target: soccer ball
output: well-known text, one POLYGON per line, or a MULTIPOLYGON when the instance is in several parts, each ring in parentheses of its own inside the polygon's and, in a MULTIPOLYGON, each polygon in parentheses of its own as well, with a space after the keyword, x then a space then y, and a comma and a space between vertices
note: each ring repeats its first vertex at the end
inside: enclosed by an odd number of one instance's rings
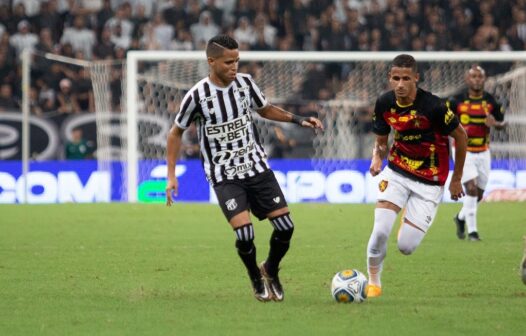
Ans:
POLYGON ((331 293, 334 299, 338 302, 342 302, 346 303, 353 302, 359 303, 364 301, 367 297, 368 281, 364 274, 357 270, 353 269, 340 271, 333 277, 331 287, 331 293))

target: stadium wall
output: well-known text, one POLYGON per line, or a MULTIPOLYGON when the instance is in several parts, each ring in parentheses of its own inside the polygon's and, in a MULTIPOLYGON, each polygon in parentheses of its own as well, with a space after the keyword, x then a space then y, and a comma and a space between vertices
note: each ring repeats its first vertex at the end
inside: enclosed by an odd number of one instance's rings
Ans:
MULTIPOLYGON (((356 203, 371 203, 376 201, 376 193, 379 177, 373 178, 368 172, 370 160, 321 161, 303 160, 271 160, 270 162, 289 202, 356 203), (320 170, 314 167, 334 167, 320 170)), ((112 163, 112 172, 97 170, 97 160, 83 160, 81 161, 50 161, 32 162, 29 168, 28 181, 29 188, 28 203, 107 202, 114 202, 122 199, 123 186, 113 181, 121 181, 123 163, 119 162, 112 163)), ((485 199, 491 201, 500 201, 505 200, 526 201, 526 160, 494 160, 485 199)), ((197 160, 179 161, 177 169, 180 188, 177 200, 183 202, 217 202, 213 192, 205 178, 201 163, 197 160)), ((164 161, 148 162, 140 162, 140 170, 148 173, 139 178, 138 201, 145 203, 161 203, 165 201, 164 191, 165 187, 166 165, 164 161)), ((24 185, 21 176, 22 166, 20 161, 5 161, 0 164, 0 203, 5 204, 24 203, 24 185)), ((450 201, 447 189, 443 201, 450 201)))

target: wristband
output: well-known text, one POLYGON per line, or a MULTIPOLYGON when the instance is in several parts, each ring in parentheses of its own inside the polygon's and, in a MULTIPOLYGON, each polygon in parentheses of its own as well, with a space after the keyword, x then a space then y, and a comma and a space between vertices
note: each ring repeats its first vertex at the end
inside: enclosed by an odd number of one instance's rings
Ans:
POLYGON ((307 118, 298 116, 293 114, 292 113, 292 117, 291 122, 299 125, 302 126, 302 122, 307 120, 307 118))

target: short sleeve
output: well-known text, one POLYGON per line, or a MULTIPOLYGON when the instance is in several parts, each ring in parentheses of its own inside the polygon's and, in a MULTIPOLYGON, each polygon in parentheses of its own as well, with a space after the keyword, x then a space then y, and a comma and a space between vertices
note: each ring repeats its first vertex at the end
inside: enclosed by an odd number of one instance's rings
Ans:
POLYGON ((436 126, 439 130, 441 134, 447 135, 457 128, 460 124, 458 118, 455 114, 451 109, 450 106, 446 100, 437 99, 436 104, 432 112, 434 122, 436 126))
POLYGON ((380 96, 380 98, 378 98, 375 104, 374 112, 372 120, 373 122, 373 132, 378 135, 387 135, 390 133, 391 129, 390 125, 386 122, 383 116, 383 115, 386 110, 382 101, 380 96))
POLYGON ((245 76, 247 77, 243 77, 245 81, 245 83, 250 87, 251 107, 254 109, 261 109, 268 105, 268 101, 267 101, 265 96, 263 93, 254 81, 251 76, 245 76))
POLYGON ((503 106, 496 101, 492 95, 490 101, 493 106, 492 112, 491 113, 494 117, 496 121, 500 122, 504 121, 504 110, 503 106))
POLYGON ((196 102, 198 97, 197 90, 193 90, 186 93, 184 97, 179 111, 175 119, 175 124, 179 127, 183 129, 187 129, 191 124, 195 116, 195 112, 197 111, 197 106, 196 102))

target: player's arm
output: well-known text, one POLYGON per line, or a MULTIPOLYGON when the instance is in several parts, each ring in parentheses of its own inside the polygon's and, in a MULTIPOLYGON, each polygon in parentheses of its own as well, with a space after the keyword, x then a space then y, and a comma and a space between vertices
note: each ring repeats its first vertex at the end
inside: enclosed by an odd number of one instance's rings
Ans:
POLYGON ((457 200, 465 195, 462 186, 461 179, 466 155, 467 147, 467 135, 464 129, 461 125, 458 125, 449 135, 454 138, 455 142, 455 152, 454 169, 451 180, 449 188, 450 193, 453 200, 457 200))
POLYGON ((182 140, 182 136, 185 130, 181 128, 176 125, 174 125, 170 130, 168 134, 167 141, 167 152, 166 156, 167 164, 167 174, 166 197, 166 202, 167 206, 171 206, 173 202, 172 193, 177 195, 178 191, 178 183, 175 172, 177 159, 180 152, 182 140))
POLYGON ((504 111, 503 107, 494 100, 493 99, 492 103, 495 108, 493 109, 492 113, 487 116, 485 122, 486 126, 490 127, 494 127, 499 130, 504 128, 506 125, 506 123, 504 119, 504 111))
POLYGON ((382 168, 382 161, 386 158, 387 154, 388 135, 377 135, 376 138, 373 150, 371 164, 369 170, 372 176, 376 176, 381 172, 382 168))
POLYGON ((376 100, 373 116, 372 118, 373 126, 373 131, 376 135, 375 143, 372 154, 371 164, 369 170, 372 176, 376 176, 381 172, 383 160, 386 158, 388 151, 388 136, 392 127, 388 124, 383 117, 383 114, 386 109, 382 100, 382 96, 376 100))
POLYGON ((308 127, 316 129, 324 129, 323 125, 320 120, 314 117, 301 117, 284 110, 281 108, 271 104, 267 104, 267 105, 260 109, 256 110, 263 118, 276 121, 287 122, 291 122, 299 125, 303 127, 308 127))

